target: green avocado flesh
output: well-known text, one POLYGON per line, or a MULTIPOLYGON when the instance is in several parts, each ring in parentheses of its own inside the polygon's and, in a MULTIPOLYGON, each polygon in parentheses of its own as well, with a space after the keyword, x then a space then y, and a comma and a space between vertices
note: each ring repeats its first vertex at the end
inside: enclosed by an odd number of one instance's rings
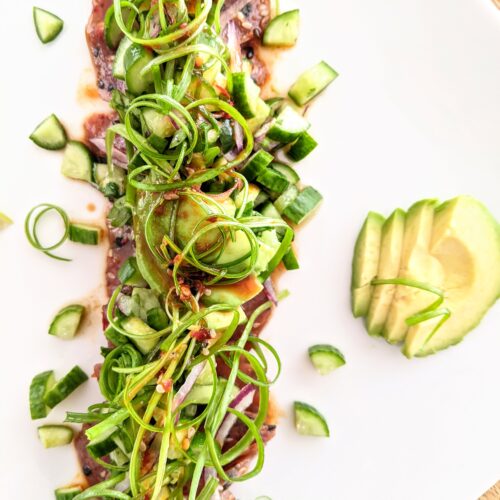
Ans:
MULTIPOLYGON (((396 209, 383 225, 382 230, 380 249, 380 259, 378 265, 377 278, 382 279, 387 279, 392 278, 398 274, 400 266, 406 215, 404 211, 400 209, 396 209)), ((370 335, 379 335, 381 334, 393 299, 396 285, 374 286, 366 320, 366 326, 370 335)))
POLYGON ((367 314, 370 302, 372 290, 371 282, 377 273, 380 249, 381 235, 382 227, 384 223, 384 217, 378 213, 370 212, 366 218, 356 242, 352 266, 351 300, 353 316, 358 317, 364 316, 367 314))
MULTIPOLYGON (((408 357, 429 355, 460 342, 467 333, 475 327, 500 295, 500 226, 492 215, 480 202, 469 196, 459 196, 440 205, 434 200, 423 200, 413 205, 406 214, 398 208, 382 226, 376 279, 410 279, 440 290, 444 293, 444 300, 439 306, 440 315, 408 327, 407 320, 432 305, 438 297, 434 293, 403 284, 382 284, 373 286, 365 319, 368 332, 373 335, 383 335, 389 343, 403 343, 402 352, 408 357), (450 313, 449 318, 440 326, 445 311, 450 313)), ((367 259, 367 254, 358 252, 358 257, 367 259)), ((361 232, 366 232, 366 221, 361 232)))
MULTIPOLYGON (((408 211, 403 241, 403 246, 398 277, 417 280, 425 283, 429 283, 439 287, 442 280, 439 263, 429 254, 429 246, 431 238, 434 213, 434 209, 437 204, 436 200, 423 200, 413 205, 408 211)), ((435 300, 435 296, 425 291, 410 287, 399 285, 395 289, 393 298, 383 330, 384 337, 391 343, 397 343, 404 340, 408 328, 406 322, 407 318, 428 306, 435 300)))
POLYGON ((495 219, 483 205, 473 198, 462 196, 446 202, 436 209, 430 254, 438 260, 443 269, 444 279, 442 287, 445 292, 445 299, 442 305, 450 310, 451 316, 429 340, 427 333, 431 334, 439 318, 413 326, 408 331, 403 351, 408 357, 429 355, 461 341, 463 337, 479 323, 488 310, 496 301, 500 294, 500 227, 495 219))
POLYGON ((223 303, 233 306, 239 306, 255 297, 259 293, 263 290, 263 286, 255 275, 253 274, 238 282, 226 285, 214 285, 207 288, 207 294, 202 297, 202 302, 206 305, 213 305, 223 303))

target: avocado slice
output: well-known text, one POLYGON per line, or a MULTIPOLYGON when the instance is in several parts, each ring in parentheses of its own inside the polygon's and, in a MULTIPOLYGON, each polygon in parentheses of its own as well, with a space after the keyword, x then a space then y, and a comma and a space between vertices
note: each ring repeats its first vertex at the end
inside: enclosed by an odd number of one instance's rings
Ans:
POLYGON ((407 357, 428 355, 460 342, 466 334, 478 324, 488 310, 496 301, 500 294, 500 226, 492 215, 480 202, 469 196, 460 196, 442 204, 436 209, 430 250, 430 254, 439 261, 444 271, 444 282, 442 287, 445 292, 445 299, 441 307, 447 307, 452 315, 429 340, 429 337, 438 319, 427 321, 411 327, 406 338, 403 352, 407 357))
MULTIPOLYGON (((228 328, 231 323, 233 319, 234 315, 232 311, 213 311, 205 316, 207 328, 215 330, 220 330, 228 328)), ((246 315, 240 306, 238 309, 239 314, 239 318, 238 325, 241 324, 246 323, 247 319, 246 315)))
POLYGON ((223 303, 232 306, 239 306, 253 298, 261 292, 263 288, 262 284, 255 274, 252 274, 238 282, 226 285, 214 285, 206 288, 209 293, 203 296, 201 300, 206 305, 213 305, 223 303))
POLYGON ((225 265, 229 271, 235 273, 243 271, 248 265, 248 258, 251 253, 251 247, 248 236, 246 234, 243 230, 236 230, 233 234, 233 238, 229 235, 227 236, 224 248, 216 260, 216 265, 225 265))
MULTIPOLYGON (((406 214, 404 210, 397 208, 385 222, 382 228, 380 256, 377 274, 377 278, 382 279, 390 279, 398 276, 402 253, 406 214)), ((368 313, 366 320, 366 327, 370 335, 381 335, 393 298, 396 287, 395 285, 380 285, 374 287, 368 313)))
MULTIPOLYGON (((442 285, 442 271, 440 263, 429 254, 433 223, 434 211, 437 201, 432 199, 417 202, 408 210, 405 229, 399 274, 399 278, 412 279, 431 284, 438 287, 442 285)), ((398 285, 395 290, 394 295, 383 330, 384 337, 391 343, 398 343, 404 340, 408 329, 406 319, 430 305, 435 300, 435 296, 426 291, 402 285, 398 285)))
MULTIPOLYGON (((157 332, 139 318, 131 315, 123 320, 121 326, 128 333, 140 336, 141 335, 149 335, 157 332)), ((149 339, 151 338, 141 339, 133 338, 132 341, 143 355, 147 354, 155 347, 158 342, 158 339, 149 339)))
MULTIPOLYGON (((144 233, 145 222, 149 214, 161 201, 161 193, 141 192, 137 196, 137 202, 136 211, 133 221, 136 252, 136 258, 137 266, 142 276, 153 290, 158 293, 162 293, 170 288, 171 284, 171 279, 162 265, 162 264, 152 252, 149 246, 144 233)), ((159 247, 165 234, 169 227, 171 214, 173 207, 173 203, 165 203, 162 213, 152 218, 151 231, 153 237, 151 242, 155 247, 159 247)))
MULTIPOLYGON (((199 230, 211 222, 202 222, 202 220, 211 214, 221 214, 221 209, 223 214, 234 217, 236 209, 233 199, 229 198, 225 200, 212 203, 197 197, 187 196, 181 196, 178 206, 175 227, 175 238, 182 248, 189 242, 195 233, 195 230, 199 230)), ((195 244, 196 251, 201 254, 211 249, 220 237, 220 231, 214 228, 198 238, 195 244)))
POLYGON ((379 258, 382 226, 385 219, 382 215, 374 212, 369 212, 361 229, 356 242, 355 247, 352 268, 351 299, 353 316, 358 317, 366 316, 370 302, 372 290, 370 283, 377 273, 379 258))

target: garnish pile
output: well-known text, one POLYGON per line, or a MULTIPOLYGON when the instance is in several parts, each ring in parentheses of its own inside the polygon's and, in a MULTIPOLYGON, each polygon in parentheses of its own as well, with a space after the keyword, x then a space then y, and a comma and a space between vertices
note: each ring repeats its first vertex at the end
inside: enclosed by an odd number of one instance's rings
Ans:
MULTIPOLYGON (((105 313, 105 335, 109 343, 101 349, 103 360, 97 374, 103 401, 89 407, 86 413, 67 412, 66 422, 84 424, 84 432, 76 438, 83 469, 92 485, 85 491, 63 489, 64 498, 218 499, 223 485, 252 478, 263 468, 265 442, 273 436, 275 426, 269 415, 269 388, 280 373, 280 358, 272 346, 257 336, 279 299, 270 277, 281 264, 287 269, 299 268, 292 244, 295 226, 305 220, 321 202, 321 196, 314 188, 301 186, 299 175, 290 163, 303 159, 316 147, 302 109, 338 75, 324 61, 304 72, 290 90, 289 98, 261 99, 261 63, 255 54, 262 34, 253 28, 251 38, 245 38, 245 27, 254 26, 242 9, 233 20, 230 5, 223 9, 223 1, 115 1, 108 7, 96 1, 93 16, 104 15, 99 27, 107 46, 98 45, 96 28, 87 31, 96 66, 99 87, 115 114, 86 123, 88 144, 67 140, 61 124, 53 115, 38 127, 31 138, 40 146, 55 149, 65 147, 62 174, 94 184, 113 203, 107 218, 111 244, 107 277, 110 300, 105 313)), ((32 411, 38 419, 85 380, 77 367, 54 386, 52 371, 41 374, 32 388, 32 411)), ((275 16, 264 31, 264 43, 274 46, 293 45, 298 33, 298 10, 275 16)), ((83 314, 75 305, 60 312, 50 333, 71 339, 83 314)), ((270 11, 267 2, 248 2, 246 7, 259 9, 267 25, 270 11)), ((50 447, 64 429, 44 427, 44 438, 50 447)), ((76 242, 92 242, 91 228, 78 227, 76 242)), ((37 246, 46 253, 53 249, 37 246)))

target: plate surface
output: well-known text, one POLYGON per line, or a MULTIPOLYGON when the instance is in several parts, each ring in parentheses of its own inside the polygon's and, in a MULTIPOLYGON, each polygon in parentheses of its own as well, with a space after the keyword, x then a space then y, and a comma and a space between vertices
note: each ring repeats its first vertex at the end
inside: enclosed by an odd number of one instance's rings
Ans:
MULTIPOLYGON (((308 112, 320 146, 299 168, 304 181, 321 189, 326 200, 316 218, 305 226, 298 237, 302 270, 286 275, 281 284, 293 293, 277 311, 264 336, 282 353, 283 373, 273 392, 283 413, 277 438, 267 447, 265 470, 255 479, 233 489, 241 500, 267 495, 274 500, 361 500, 474 500, 500 477, 500 446, 498 382, 500 378, 500 308, 497 304, 478 328, 458 346, 428 359, 408 361, 393 347, 365 335, 362 323, 350 317, 348 292, 353 241, 368 209, 386 212, 425 197, 447 198, 463 193, 477 196, 500 218, 500 14, 490 0, 385 0, 379 3, 366 0, 310 0, 302 4, 302 30, 298 48, 287 52, 276 66, 278 88, 285 89, 303 69, 324 57, 342 75, 308 112), (327 416, 333 435, 329 440, 300 437, 294 432, 290 406, 295 399, 310 402, 327 416), (329 377, 320 377, 307 362, 306 347, 318 342, 333 343, 346 354, 347 365, 329 377)), ((59 172, 60 154, 42 151, 26 139, 36 124, 54 111, 77 137, 81 120, 93 106, 82 89, 91 76, 83 32, 91 1, 44 0, 43 6, 65 19, 65 29, 55 43, 41 46, 32 27, 31 2, 18 2, 3 27, 3 71, 0 84, 2 165, 0 208, 15 220, 15 225, 0 234, 0 270, 2 278, 0 329, 2 336, 0 438, 0 491, 2 498, 43 500, 53 498, 52 490, 74 476, 77 461, 70 448, 43 450, 36 438, 36 424, 29 420, 27 397, 29 383, 34 373, 53 367, 60 376, 77 362, 91 374, 102 339, 98 324, 105 248, 82 248, 68 243, 59 253, 75 258, 71 263, 55 262, 29 247, 23 235, 23 218, 31 206, 46 201, 63 205, 74 219, 100 220, 106 205, 90 187, 63 179, 59 172), (71 343, 47 336, 46 326, 60 306, 83 298, 94 307, 86 331, 71 343), (96 204, 96 212, 88 212, 87 204, 96 204)), ((49 421, 61 421, 65 409, 81 410, 99 398, 95 383, 88 383, 50 415, 49 421)))

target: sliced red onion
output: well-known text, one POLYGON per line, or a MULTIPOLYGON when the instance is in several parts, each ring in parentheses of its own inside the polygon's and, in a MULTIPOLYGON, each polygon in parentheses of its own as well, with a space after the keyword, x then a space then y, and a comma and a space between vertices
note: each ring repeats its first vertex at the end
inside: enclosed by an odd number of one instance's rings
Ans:
POLYGON ((172 411, 174 411, 185 399, 193 387, 197 379, 203 370, 206 365, 206 360, 204 362, 197 364, 191 371, 187 377, 183 385, 179 389, 174 397, 172 405, 172 411))
POLYGON ((267 133, 274 123, 275 121, 273 118, 265 123, 255 132, 254 137, 256 142, 260 142, 266 137, 267 133))
POLYGON ((232 72, 237 72, 241 71, 242 63, 242 59, 241 48, 238 40, 235 22, 231 20, 228 22, 225 33, 226 37, 227 46, 231 57, 230 66, 232 72))
POLYGON ((236 149, 234 149, 230 151, 229 152, 224 154, 224 158, 228 161, 233 161, 237 156, 237 154, 236 149))
POLYGON ((161 28, 159 20, 159 16, 160 15, 156 14, 151 18, 150 24, 149 31, 150 38, 156 38, 160 32, 161 28))
POLYGON ((236 122, 235 121, 234 128, 234 134, 233 132, 235 142, 236 150, 239 154, 243 149, 243 145, 244 139, 243 130, 240 124, 236 122))
POLYGON ((276 306, 278 305, 278 300, 277 295, 272 282, 271 278, 267 278, 269 279, 266 279, 264 283, 263 282, 264 291, 268 299, 276 306))
POLYGON ((239 183, 235 183, 232 187, 225 191, 221 193, 203 193, 207 196, 219 202, 222 202, 228 199, 236 188, 239 187, 239 183))
MULTIPOLYGON (((112 151, 112 162, 116 165, 125 168, 128 166, 128 159, 125 153, 121 152, 114 144, 112 151)), ((88 140, 101 152, 106 156, 106 143, 104 138, 92 138, 88 140)))
POLYGON ((116 89, 122 93, 126 93, 127 89, 127 86, 124 80, 118 80, 117 78, 116 83, 116 89))
MULTIPOLYGON (((238 411, 242 412, 248 408, 252 404, 256 387, 251 384, 248 384, 243 387, 230 404, 229 407, 238 411)), ((221 447, 226 439, 237 420, 236 416, 228 412, 225 416, 216 434, 216 440, 221 447)))
MULTIPOLYGON (((205 485, 212 477, 217 479, 217 476, 215 468, 211 467, 206 467, 205 466, 203 476, 205 485)), ((210 500, 220 500, 221 498, 219 490, 219 488, 216 488, 216 489, 210 500)))

